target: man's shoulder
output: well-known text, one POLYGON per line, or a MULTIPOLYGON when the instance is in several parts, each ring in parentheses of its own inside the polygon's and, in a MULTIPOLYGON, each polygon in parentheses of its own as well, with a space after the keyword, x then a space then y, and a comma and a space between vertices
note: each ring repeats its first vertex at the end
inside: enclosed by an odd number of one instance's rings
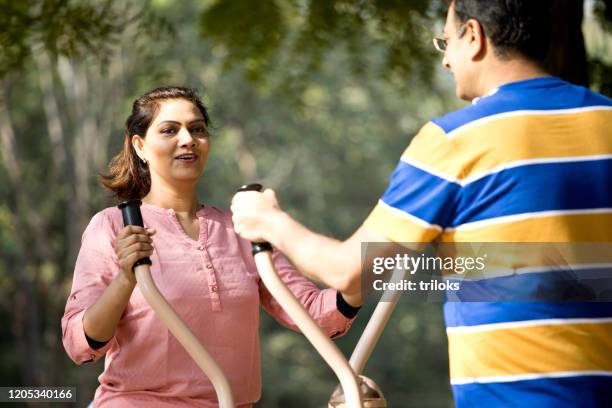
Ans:
POLYGON ((569 113, 595 109, 612 109, 612 99, 583 87, 566 82, 556 78, 544 78, 540 80, 523 81, 519 83, 506 85, 494 90, 491 94, 476 99, 468 106, 432 120, 432 122, 440 128, 448 135, 467 125, 476 124, 480 121, 486 121, 501 118, 535 113, 569 113))

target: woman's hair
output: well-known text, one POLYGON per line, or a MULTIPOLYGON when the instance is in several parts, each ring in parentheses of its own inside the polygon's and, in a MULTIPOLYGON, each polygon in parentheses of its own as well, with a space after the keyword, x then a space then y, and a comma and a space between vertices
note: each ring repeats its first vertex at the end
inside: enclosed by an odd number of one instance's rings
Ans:
POLYGON ((192 102, 203 115, 206 125, 209 126, 210 120, 207 110, 194 89, 183 87, 160 87, 146 93, 134 101, 132 111, 125 124, 123 150, 110 161, 107 175, 100 174, 100 180, 104 186, 111 190, 116 198, 120 200, 142 198, 150 191, 151 181, 148 165, 140 159, 132 145, 132 136, 138 135, 144 138, 149 127, 159 110, 160 105, 163 101, 173 99, 185 99, 192 102))

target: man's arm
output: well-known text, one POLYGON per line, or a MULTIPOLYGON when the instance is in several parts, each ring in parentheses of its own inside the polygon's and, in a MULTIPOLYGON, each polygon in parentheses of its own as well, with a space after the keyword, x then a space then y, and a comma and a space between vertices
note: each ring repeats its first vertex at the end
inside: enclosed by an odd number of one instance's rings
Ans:
POLYGON ((381 235, 362 226, 347 241, 340 241, 312 232, 281 210, 273 190, 266 190, 263 194, 258 192, 238 192, 232 201, 233 222, 236 232, 246 239, 253 241, 268 241, 290 259, 297 269, 307 277, 340 291, 347 302, 354 306, 361 305, 361 243, 366 242, 390 242, 381 235))

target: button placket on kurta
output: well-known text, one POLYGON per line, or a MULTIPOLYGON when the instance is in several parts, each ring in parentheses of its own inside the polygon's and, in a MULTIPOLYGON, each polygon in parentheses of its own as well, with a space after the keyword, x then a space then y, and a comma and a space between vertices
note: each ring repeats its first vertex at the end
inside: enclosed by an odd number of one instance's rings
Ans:
MULTIPOLYGON (((222 311, 222 307, 216 273, 206 244, 208 240, 208 220, 201 213, 197 215, 200 222, 200 234, 198 244, 198 249, 201 254, 203 264, 205 268, 204 269, 208 281, 209 289, 209 293, 211 300, 212 311, 222 311)), ((201 209, 200 211, 205 211, 205 209, 201 209)))
POLYGON ((208 223, 206 217, 202 214, 206 209, 201 207, 196 214, 199 220, 200 228, 198 241, 195 241, 187 235, 179 221, 174 210, 169 209, 168 213, 183 237, 184 242, 188 247, 196 252, 196 255, 199 259, 197 271, 205 273, 211 302, 211 310, 217 312, 222 311, 222 307, 219 292, 219 287, 217 283, 217 276, 206 245, 208 238, 208 223))

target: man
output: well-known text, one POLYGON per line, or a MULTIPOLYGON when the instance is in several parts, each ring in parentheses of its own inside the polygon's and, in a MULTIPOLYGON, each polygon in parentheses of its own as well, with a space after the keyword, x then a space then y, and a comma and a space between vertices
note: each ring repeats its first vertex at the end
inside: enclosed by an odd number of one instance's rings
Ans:
MULTIPOLYGON (((303 274, 351 295, 345 299, 354 306, 360 305, 361 242, 612 242, 612 100, 548 75, 541 66, 549 45, 550 20, 545 1, 517 0, 453 0, 450 4, 442 38, 435 39, 436 47, 444 52, 443 64, 454 75, 457 97, 474 102, 470 106, 427 123, 408 146, 392 176, 389 187, 364 223, 348 240, 342 242, 312 233, 281 210, 273 191, 237 193, 232 206, 236 231, 249 241, 268 241, 289 257, 303 274)), ((612 403, 612 303, 495 302, 445 303, 445 314, 449 343, 451 382, 457 407, 513 407, 517 406, 562 407, 604 407, 612 403)))

